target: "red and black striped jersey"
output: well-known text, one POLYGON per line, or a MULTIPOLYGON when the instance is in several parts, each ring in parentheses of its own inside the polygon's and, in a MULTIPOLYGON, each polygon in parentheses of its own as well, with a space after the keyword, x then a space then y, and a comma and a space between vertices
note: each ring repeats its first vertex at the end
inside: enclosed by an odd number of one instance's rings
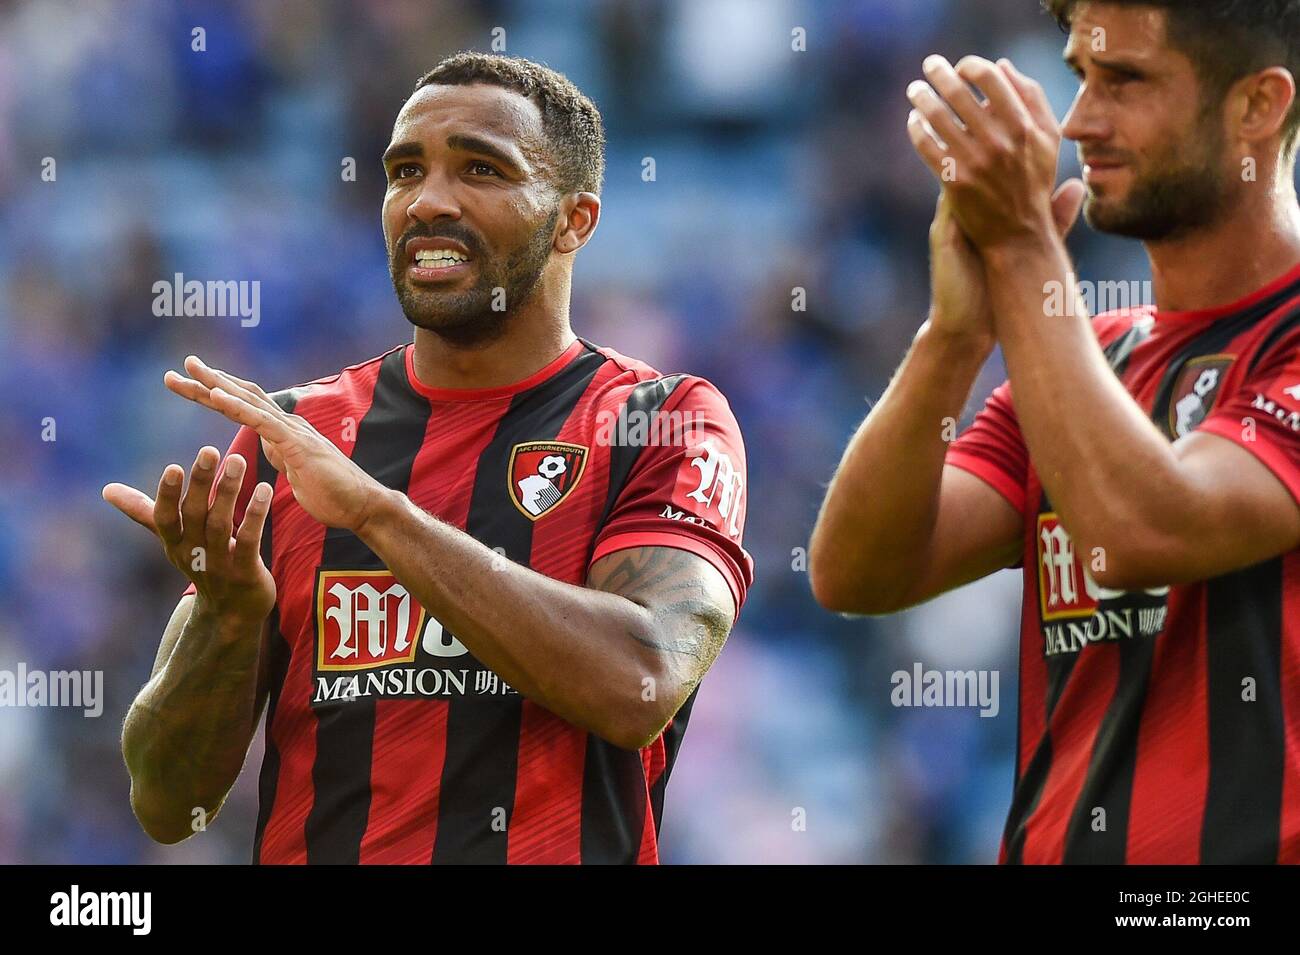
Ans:
MULTIPOLYGON (((555 716, 508 686, 423 608, 356 535, 315 522, 296 502, 287 480, 271 470, 254 432, 242 427, 230 447, 252 463, 238 500, 237 522, 258 479, 275 487, 262 553, 279 589, 271 618, 270 689, 253 860, 264 863, 656 863, 664 791, 689 718, 695 692, 660 736, 642 751, 625 751, 555 716)), ((752 578, 752 562, 741 546, 745 504, 745 454, 737 424, 723 396, 706 380, 684 375, 663 376, 647 365, 579 339, 544 369, 512 386, 476 390, 430 389, 414 373, 410 344, 328 378, 275 394, 277 403, 308 421, 374 478, 513 561, 561 581, 581 586, 593 561, 619 550, 648 544, 684 549, 709 561, 727 579, 739 609, 752 578)))
MULTIPOLYGON (((1024 596, 1021 632, 1016 778, 1000 854, 1001 861, 1032 863, 1300 863, 1300 550, 1196 584, 1123 592, 1098 587, 1089 574, 1092 556, 1077 554, 1037 475, 1018 425, 1009 385, 1002 385, 950 451, 947 461, 983 478, 1024 515, 1024 596)), ((1241 301, 1211 310, 1177 313, 1145 308, 1106 313, 1093 322, 1114 372, 1161 432, 1172 442, 1196 430, 1220 436, 1252 452, 1300 501, 1300 272, 1298 268, 1241 301)), ((1061 395, 1061 428, 1089 411, 1061 395)))

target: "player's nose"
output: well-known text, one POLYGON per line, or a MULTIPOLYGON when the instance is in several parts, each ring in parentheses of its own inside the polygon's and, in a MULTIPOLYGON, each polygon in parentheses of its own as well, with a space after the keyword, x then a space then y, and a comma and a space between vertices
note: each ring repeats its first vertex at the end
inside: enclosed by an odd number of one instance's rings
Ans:
POLYGON ((1111 124, 1102 111, 1095 97, 1091 96, 1085 87, 1080 89, 1062 122, 1061 131, 1064 138, 1077 142, 1088 140, 1103 140, 1109 137, 1111 130, 1111 124))
POLYGON ((407 208, 408 218, 428 223, 440 217, 459 219, 461 215, 461 209, 450 188, 434 176, 428 176, 407 208))

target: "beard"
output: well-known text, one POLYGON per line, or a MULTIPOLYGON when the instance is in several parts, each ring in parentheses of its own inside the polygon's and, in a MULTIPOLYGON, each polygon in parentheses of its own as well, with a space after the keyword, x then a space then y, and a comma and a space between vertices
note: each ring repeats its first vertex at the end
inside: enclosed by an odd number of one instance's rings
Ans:
POLYGON ((559 213, 558 207, 543 224, 523 243, 502 255, 489 258, 478 235, 458 223, 420 224, 408 229, 390 252, 390 273, 399 303, 406 318, 414 325, 434 333, 448 343, 461 348, 482 347, 500 338, 507 330, 511 316, 534 292, 551 253, 553 232, 559 213), (405 244, 410 238, 453 238, 464 244, 478 269, 478 279, 470 289, 453 291, 413 286, 406 278, 405 244))
POLYGON ((1134 180, 1127 196, 1109 199, 1089 188, 1084 210, 1085 220, 1097 231, 1150 242, 1176 238, 1211 224, 1218 219, 1230 197, 1228 182, 1223 167, 1225 145, 1219 116, 1202 115, 1188 139, 1165 151, 1157 162, 1148 162, 1146 171, 1138 171, 1134 165, 1134 180))

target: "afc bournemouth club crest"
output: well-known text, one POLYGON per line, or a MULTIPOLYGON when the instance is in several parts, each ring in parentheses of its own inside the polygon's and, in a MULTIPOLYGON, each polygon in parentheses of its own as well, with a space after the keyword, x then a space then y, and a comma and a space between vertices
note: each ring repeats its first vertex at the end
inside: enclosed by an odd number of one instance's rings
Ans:
POLYGON ((529 518, 535 521, 559 505, 574 489, 582 476, 588 454, 587 447, 564 442, 544 441, 519 443, 512 449, 508 471, 509 492, 516 507, 529 518))
POLYGON ((1235 357, 1231 355, 1217 354, 1190 359, 1180 371, 1174 384, 1170 399, 1168 428, 1170 436, 1175 440, 1192 432, 1206 419, 1213 407, 1227 372, 1235 357))

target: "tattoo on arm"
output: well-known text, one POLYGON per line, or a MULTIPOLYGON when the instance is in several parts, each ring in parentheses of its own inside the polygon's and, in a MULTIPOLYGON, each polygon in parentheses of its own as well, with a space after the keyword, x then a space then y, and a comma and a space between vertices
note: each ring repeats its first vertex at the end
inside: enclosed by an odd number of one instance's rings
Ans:
POLYGON ((596 563, 587 583, 592 588, 621 595, 651 612, 656 620, 655 635, 649 640, 629 632, 629 637, 654 650, 679 658, 676 664, 690 671, 691 686, 698 681, 719 653, 734 621, 730 593, 720 574, 702 558, 683 550, 667 547, 643 547, 618 551, 596 563))

